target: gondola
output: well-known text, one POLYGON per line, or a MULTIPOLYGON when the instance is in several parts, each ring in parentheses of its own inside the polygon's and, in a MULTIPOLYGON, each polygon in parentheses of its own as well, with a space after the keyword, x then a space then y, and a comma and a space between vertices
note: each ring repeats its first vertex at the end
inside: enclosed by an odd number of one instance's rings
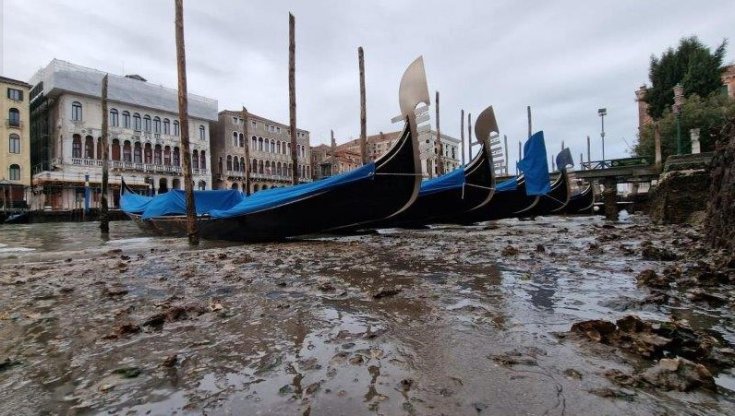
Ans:
POLYGON ((540 196, 537 204, 532 209, 519 213, 518 216, 525 217, 541 216, 557 214, 562 212, 568 203, 570 194, 568 177, 566 169, 562 169, 555 181, 551 185, 551 191, 545 194, 540 196))
MULTIPOLYGON (((398 214, 411 205, 418 196, 421 180, 421 176, 415 108, 420 102, 428 105, 430 101, 423 62, 420 56, 405 71, 400 83, 399 98, 401 113, 406 123, 400 138, 386 154, 377 160, 350 172, 314 182, 285 188, 277 188, 259 192, 243 199, 231 206, 223 206, 200 213, 198 208, 198 225, 201 238, 247 242, 252 241, 270 241, 346 227, 352 227, 398 214)), ((144 229, 167 235, 184 235, 186 230, 186 215, 152 215, 148 208, 138 212, 123 209, 133 219, 137 216, 144 229)), ((125 199, 126 191, 121 198, 125 199)))
POLYGON ((571 196, 569 202, 563 212, 570 215, 579 214, 590 214, 593 212, 594 202, 594 194, 591 183, 586 186, 580 193, 571 196))
POLYGON ((499 132, 492 105, 483 111, 476 120, 475 129, 476 136, 480 142, 481 148, 475 158, 467 165, 439 177, 422 182, 418 197, 412 205, 400 214, 386 220, 379 221, 373 224, 368 224, 368 228, 389 228, 393 227, 416 228, 430 224, 449 223, 456 223, 458 218, 465 214, 482 208, 490 202, 493 196, 495 184, 495 177, 489 139, 491 132, 499 132))

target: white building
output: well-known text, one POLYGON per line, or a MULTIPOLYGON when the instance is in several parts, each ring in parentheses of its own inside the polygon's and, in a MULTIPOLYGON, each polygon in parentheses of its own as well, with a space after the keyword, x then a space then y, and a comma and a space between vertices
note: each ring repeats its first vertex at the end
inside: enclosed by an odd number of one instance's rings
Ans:
MULTIPOLYGON (((32 208, 68 210, 83 208, 85 179, 93 190, 90 207, 98 207, 102 160, 101 133, 102 120, 101 91, 103 72, 54 59, 49 65, 35 74, 31 80, 31 137, 33 174, 33 195, 32 208)), ((109 177, 110 191, 108 198, 111 207, 118 207, 121 178, 133 188, 151 193, 162 193, 172 189, 183 189, 180 123, 178 117, 178 90, 149 83, 138 75, 119 76, 110 74, 108 78, 108 108, 110 173, 109 177)), ((196 189, 211 189, 210 122, 217 122, 217 100, 189 94, 188 99, 190 149, 192 153, 193 180, 196 189)))

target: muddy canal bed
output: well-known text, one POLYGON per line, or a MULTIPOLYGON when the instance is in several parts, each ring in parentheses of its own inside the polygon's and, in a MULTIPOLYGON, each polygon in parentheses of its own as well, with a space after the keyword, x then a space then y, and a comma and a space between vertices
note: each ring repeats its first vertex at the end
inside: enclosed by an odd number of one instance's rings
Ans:
POLYGON ((590 320, 615 321, 632 314, 644 320, 676 323, 717 338, 717 353, 728 355, 735 340, 733 286, 719 283, 705 287, 683 283, 698 260, 708 260, 699 245, 699 229, 691 226, 652 226, 645 217, 632 216, 614 224, 592 217, 500 221, 473 227, 438 227, 426 230, 385 230, 378 234, 316 238, 276 244, 233 245, 216 243, 191 251, 183 240, 128 237, 127 244, 78 245, 46 251, 10 250, 12 241, 0 241, 7 248, 0 256, 0 414, 146 414, 353 415, 670 414, 735 414, 735 377, 726 364, 707 364, 716 386, 683 392, 653 384, 620 382, 609 374, 637 374, 655 365, 659 357, 647 358, 633 352, 569 333, 573 324, 590 320), (653 284, 639 276, 647 269, 670 284, 653 284))

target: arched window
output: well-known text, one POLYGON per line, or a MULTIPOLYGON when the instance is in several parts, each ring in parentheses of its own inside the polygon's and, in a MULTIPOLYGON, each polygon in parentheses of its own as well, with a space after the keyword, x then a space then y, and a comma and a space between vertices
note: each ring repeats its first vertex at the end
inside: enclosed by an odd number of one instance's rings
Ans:
POLYGON ((253 173, 257 173, 258 163, 257 159, 253 159, 251 166, 251 172, 253 173))
POLYGON ((236 183, 232 183, 231 188, 233 190, 239 190, 238 184, 236 183))
POLYGON ((131 127, 130 122, 130 113, 127 111, 123 111, 122 116, 123 128, 129 128, 131 127))
POLYGON ((259 161, 258 172, 261 174, 265 173, 264 172, 264 161, 262 160, 259 161))
POLYGON ((246 161, 242 156, 240 159, 241 171, 244 172, 246 171, 246 161))
POLYGON ((123 161, 126 162, 131 162, 132 160, 132 151, 131 142, 127 140, 126 139, 123 143, 123 161))
POLYGON ((192 168, 195 169, 199 169, 199 155, 198 150, 193 150, 192 155, 192 168))
POLYGON ((141 118, 139 114, 134 112, 133 119, 134 130, 139 131, 141 131, 142 128, 141 123, 141 118))
POLYGON ((151 118, 150 116, 146 114, 143 119, 144 121, 144 130, 147 132, 151 132, 151 118))
POLYGON ((239 160, 236 156, 232 162, 232 170, 236 171, 234 172, 239 172, 240 170, 239 160))
POLYGON ((154 116, 153 123, 154 133, 160 134, 161 132, 161 120, 157 115, 155 118, 154 116))
POLYGON ((168 182, 167 178, 160 178, 159 181, 159 186, 158 193, 161 194, 168 192, 168 182))
POLYGON ((164 147, 163 160, 163 164, 166 166, 171 166, 171 148, 170 146, 166 146, 164 147))
MULTIPOLYGON (((102 138, 100 137, 98 137, 96 145, 96 159, 101 160, 103 159, 103 153, 102 138)), ((108 155, 108 160, 109 158, 109 153, 108 155)))
POLYGON ((232 141, 232 145, 233 147, 237 147, 238 145, 238 141, 237 132, 233 132, 232 135, 233 136, 232 141))
POLYGON ((13 164, 9 166, 9 180, 14 181, 19 181, 20 179, 20 166, 16 164, 13 164))
POLYGON ((200 140, 205 140, 206 136, 206 130, 204 126, 205 125, 200 125, 199 128, 199 136, 200 140))
POLYGON ((226 159, 226 163, 227 171, 232 171, 233 168, 232 157, 231 155, 228 155, 226 159))
POLYGON ((166 135, 170 135, 170 121, 168 118, 164 118, 163 121, 163 133, 166 135))
POLYGON ((240 133, 239 136, 239 146, 241 147, 245 147, 245 142, 243 133, 240 133))
POLYGON ((252 136, 251 141, 251 148, 252 150, 256 150, 257 148, 257 140, 256 136, 252 136))
POLYGON ((150 143, 146 143, 144 149, 144 163, 149 164, 151 164, 153 159, 153 151, 152 147, 150 143))
POLYGON ((200 156, 200 167, 201 169, 205 169, 207 168, 206 157, 206 153, 205 151, 201 151, 200 156))
POLYGON ((94 138, 91 136, 86 136, 85 138, 84 151, 84 158, 89 159, 93 159, 94 157, 94 138))
POLYGON ((180 134, 179 122, 176 120, 174 120, 173 123, 173 132, 174 136, 179 136, 180 134))
POLYGON ((83 116, 82 111, 82 104, 77 101, 73 101, 71 109, 72 109, 71 116, 72 121, 81 121, 83 116))
MULTIPOLYGON (((276 170, 275 174, 279 176, 283 175, 281 173, 281 171, 282 167, 280 162, 279 161, 276 165, 276 170)), ((280 141, 279 143, 279 148, 280 146, 280 141)))
POLYGON ((161 145, 156 144, 154 148, 154 164, 157 165, 161 165, 162 163, 162 149, 161 145))
POLYGON ((133 152, 133 157, 134 163, 142 163, 142 150, 141 143, 139 142, 135 142, 133 152))
POLYGON ((259 190, 259 185, 255 184, 253 187, 253 193, 258 192, 259 190))
POLYGON ((180 183, 180 179, 176 178, 172 180, 172 189, 180 189, 181 187, 180 183))
POLYGON ((276 149, 275 140, 271 140, 270 145, 270 151, 273 153, 275 153, 276 149))
POLYGON ((9 152, 12 153, 20 153, 21 151, 21 147, 20 136, 16 134, 10 134, 9 139, 9 152))
POLYGON ((202 180, 202 181, 199 182, 199 190, 206 190, 206 182, 202 180))
POLYGON ((276 153, 280 154, 281 152, 281 143, 283 142, 279 141, 278 141, 276 145, 276 153))
POLYGON ((265 164, 265 174, 266 174, 270 175, 271 173, 270 161, 266 161, 265 164))
POLYGON ((173 158, 172 162, 174 166, 180 166, 180 151, 179 147, 174 147, 173 152, 173 158))
POLYGON ((112 143, 111 154, 112 152, 112 157, 111 159, 115 161, 120 161, 121 152, 120 145, 120 141, 117 139, 113 139, 112 143))
POLYGON ((258 139, 258 149, 259 151, 263 151, 263 139, 264 138, 260 137, 258 139))
POLYGON ((81 158, 82 156, 82 147, 81 136, 77 134, 73 134, 72 151, 72 158, 81 158))
POLYGON ((118 127, 119 125, 119 115, 118 110, 114 108, 110 110, 110 113, 109 122, 112 127, 118 127))

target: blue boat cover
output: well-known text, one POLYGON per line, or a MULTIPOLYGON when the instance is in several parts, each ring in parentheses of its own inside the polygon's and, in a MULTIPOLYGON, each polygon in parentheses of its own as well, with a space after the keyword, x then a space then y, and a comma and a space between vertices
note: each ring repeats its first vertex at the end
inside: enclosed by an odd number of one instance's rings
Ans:
POLYGON ((150 202, 153 198, 149 196, 145 196, 141 195, 131 192, 126 192, 122 194, 120 201, 120 206, 121 210, 127 213, 136 214, 142 214, 145 209, 150 202))
POLYGON ((372 162, 354 170, 314 182, 289 187, 277 188, 261 191, 243 199, 236 205, 223 209, 213 209, 208 212, 212 218, 230 218, 240 216, 286 204, 300 199, 335 189, 353 182, 374 177, 376 165, 372 162))
POLYGON ((565 148, 556 156, 556 163, 557 169, 561 170, 566 168, 569 166, 574 166, 574 162, 569 148, 565 148))
POLYGON ((460 188, 465 185, 465 171, 463 166, 449 173, 435 178, 423 181, 420 188, 419 195, 420 196, 432 194, 444 190, 460 188))
POLYGON ((547 157, 544 138, 543 131, 539 131, 531 136, 524 145, 524 156, 522 160, 517 163, 519 170, 524 173, 525 179, 526 195, 545 195, 551 191, 547 160, 547 157))
MULTIPOLYGON (((181 190, 171 190, 171 191, 152 197, 145 207, 142 213, 142 219, 148 219, 166 216, 186 214, 186 200, 185 192, 181 190)), ((235 205, 245 198, 238 190, 206 190, 204 191, 194 191, 195 206, 197 215, 203 215, 208 213, 214 209, 226 209, 235 205)))
POLYGON ((496 186, 495 191, 498 192, 504 192, 514 190, 518 189, 517 188, 518 183, 516 177, 515 177, 501 183, 497 185, 496 186))

